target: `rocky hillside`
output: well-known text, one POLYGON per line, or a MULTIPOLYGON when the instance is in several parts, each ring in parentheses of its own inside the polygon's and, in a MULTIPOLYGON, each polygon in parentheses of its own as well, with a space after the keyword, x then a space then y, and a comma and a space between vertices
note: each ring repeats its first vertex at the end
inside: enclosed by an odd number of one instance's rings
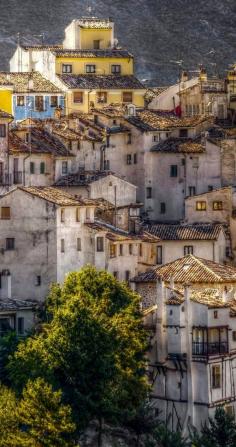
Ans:
POLYGON ((162 85, 175 81, 178 76, 178 66, 171 61, 183 59, 185 67, 191 70, 195 69, 199 63, 204 63, 210 68, 224 73, 230 63, 234 62, 236 58, 236 27, 236 4, 235 0, 117 0, 11 0, 1 0, 0 31, 0 70, 8 70, 8 60, 12 53, 16 44, 16 35, 19 31, 22 35, 22 41, 26 43, 40 41, 39 34, 45 33, 45 42, 60 42, 63 37, 63 31, 65 27, 73 18, 88 14, 86 7, 91 6, 93 15, 113 17, 117 24, 116 29, 120 44, 126 45, 133 52, 137 59, 136 72, 140 79, 149 79, 151 84, 162 85))

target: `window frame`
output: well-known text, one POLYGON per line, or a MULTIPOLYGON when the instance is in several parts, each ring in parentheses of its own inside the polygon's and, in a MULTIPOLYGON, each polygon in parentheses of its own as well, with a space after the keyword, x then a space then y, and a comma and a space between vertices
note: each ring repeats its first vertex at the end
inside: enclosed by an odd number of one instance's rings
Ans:
POLYGON ((194 253, 194 249, 193 245, 185 245, 184 248, 184 256, 189 255, 193 255, 194 253))
POLYGON ((202 200, 203 201, 196 201, 196 211, 206 211, 207 209, 207 202, 202 200))
POLYGON ((83 104, 84 102, 84 92, 82 91, 76 91, 78 92, 73 92, 73 103, 78 104, 83 104), (75 96, 78 95, 80 96, 80 99, 75 99, 75 96))
POLYGON ((152 192, 153 194, 152 187, 146 187, 146 199, 151 199, 152 197, 152 192))
POLYGON ((94 64, 86 64, 85 67, 85 73, 88 74, 95 74, 96 72, 96 65, 94 64))
POLYGON ((96 95, 96 102, 99 104, 107 104, 108 98, 108 93, 105 91, 98 91, 96 95), (103 98, 102 99, 102 94, 105 97, 103 98))
POLYGON ((163 246, 161 245, 157 245, 156 248, 156 264, 158 265, 162 265, 163 263, 163 246))
POLYGON ((160 202, 160 214, 166 214, 166 203, 164 202, 160 202))
POLYGON ((6 238, 6 251, 11 251, 15 250, 15 238, 6 238))
POLYGON ((132 91, 128 91, 126 92, 122 92, 122 102, 125 104, 132 104, 133 102, 133 93, 132 91), (127 96, 130 95, 131 100, 129 99, 130 100, 125 99, 125 96, 127 96))
POLYGON ((62 175, 67 175, 68 173, 68 161, 64 160, 63 159, 61 166, 61 171, 62 175), (64 168, 66 165, 66 169, 64 168))
POLYGON ((24 324, 24 317, 17 317, 17 333, 20 335, 24 335, 25 331, 24 324))
POLYGON ((1 207, 1 220, 10 220, 11 218, 11 207, 9 207, 3 206, 5 207, 1 207), (5 214, 5 217, 3 217, 4 213, 3 210, 8 210, 9 212, 5 214))
POLYGON ((25 96, 23 95, 17 95, 16 98, 16 106, 19 107, 24 107, 25 105, 25 96), (22 103, 22 99, 23 97, 23 101, 22 103), (20 99, 21 97, 21 101, 20 99))
POLYGON ((62 74, 72 74, 73 70, 73 68, 72 64, 64 64, 63 62, 62 67, 62 74), (69 71, 68 68, 68 67, 70 67, 69 71))
POLYGON ((77 251, 80 252, 82 251, 82 242, 80 237, 78 238, 77 236, 77 251))
POLYGON ((45 162, 40 162, 40 174, 45 174, 46 168, 45 162))
POLYGON ((170 177, 173 178, 177 178, 178 176, 178 165, 170 165, 170 177))
POLYGON ((50 107, 55 108, 57 108, 59 103, 58 99, 59 99, 57 95, 51 95, 50 98, 50 107), (54 102, 55 100, 55 104, 54 102))
POLYGON ((213 201, 212 206, 212 210, 215 211, 222 211, 223 209, 223 201, 219 200, 221 201, 213 201))
POLYGON ((221 366, 220 364, 216 364, 211 366, 211 373, 212 389, 220 389, 221 387, 221 366))
POLYGON ((121 65, 119 64, 112 64, 111 67, 111 74, 117 74, 115 75, 119 74, 120 76, 121 72, 121 65), (118 67, 118 71, 117 69, 118 67))
POLYGON ((102 253, 103 251, 104 253, 104 236, 98 236, 96 239, 96 252, 102 253))
POLYGON ((6 128, 7 127, 6 124, 2 123, 0 125, 0 138, 6 138, 7 131, 6 128))
POLYGON ((38 112, 43 112, 45 109, 44 100, 44 96, 42 95, 36 95, 35 97, 34 106, 34 110, 38 112))

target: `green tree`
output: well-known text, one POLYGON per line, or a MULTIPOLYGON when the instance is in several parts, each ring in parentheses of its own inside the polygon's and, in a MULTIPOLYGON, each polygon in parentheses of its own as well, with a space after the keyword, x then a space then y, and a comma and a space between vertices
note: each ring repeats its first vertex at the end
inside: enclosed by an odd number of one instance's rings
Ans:
POLYGON ((159 423, 153 432, 153 439, 151 442, 147 443, 147 447, 190 447, 191 444, 185 439, 179 431, 175 432, 170 431, 164 423, 159 423))
POLYGON ((195 431, 192 436, 192 441, 195 447, 235 447, 236 443, 236 425, 234 421, 234 417, 226 413, 223 407, 218 407, 215 412, 214 418, 209 418, 209 425, 205 424, 202 429, 200 435, 195 431))
POLYGON ((49 322, 43 324, 41 333, 30 338, 20 344, 15 354, 11 359, 9 367, 12 380, 19 391, 29 378, 34 380, 38 377, 43 377, 47 381, 62 390, 66 402, 71 405, 75 420, 79 420, 78 429, 84 426, 93 419, 97 419, 102 427, 103 418, 110 422, 121 422, 123 417, 134 411, 146 397, 148 388, 145 373, 146 362, 145 357, 147 335, 142 325, 139 296, 129 289, 125 283, 120 283, 110 274, 104 271, 99 271, 89 266, 76 273, 71 273, 67 278, 63 286, 54 286, 48 299, 46 308, 50 317, 49 322))
POLYGON ((38 447, 67 447, 72 444, 70 441, 72 435, 75 430, 75 425, 72 420, 71 409, 68 405, 62 405, 62 391, 53 391, 52 386, 47 384, 43 379, 39 378, 34 381, 35 382, 29 381, 23 391, 22 397, 18 404, 17 415, 20 425, 24 427, 27 436, 33 444, 38 447))

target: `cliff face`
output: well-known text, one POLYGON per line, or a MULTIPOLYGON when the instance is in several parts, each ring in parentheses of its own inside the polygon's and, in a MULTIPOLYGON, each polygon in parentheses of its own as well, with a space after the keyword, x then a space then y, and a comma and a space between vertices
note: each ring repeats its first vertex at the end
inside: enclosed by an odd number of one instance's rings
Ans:
POLYGON ((8 70, 8 60, 14 50, 16 43, 16 33, 21 32, 23 42, 40 42, 39 34, 45 33, 45 42, 60 42, 63 38, 63 31, 65 27, 73 18, 88 14, 86 8, 90 5, 92 9, 92 15, 105 16, 112 16, 116 23, 116 33, 120 42, 131 50, 137 59, 137 75, 142 79, 150 79, 152 84, 160 85, 175 82, 178 76, 178 66, 170 61, 183 59, 185 67, 191 70, 196 68, 199 63, 204 63, 209 69, 218 70, 223 74, 229 63, 235 62, 236 50, 235 46, 236 36, 236 4, 235 0, 117 0, 40 0, 36 1, 28 0, 1 0, 0 31, 0 70, 8 70), (215 49, 215 54, 210 50, 215 49))

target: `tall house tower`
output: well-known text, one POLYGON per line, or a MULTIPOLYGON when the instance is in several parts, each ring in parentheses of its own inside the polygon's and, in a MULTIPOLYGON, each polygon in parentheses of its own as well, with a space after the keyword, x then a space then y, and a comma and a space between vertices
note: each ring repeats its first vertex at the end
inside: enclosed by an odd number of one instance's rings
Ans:
POLYGON ((114 40, 114 23, 110 18, 101 19, 94 17, 87 18, 82 18, 73 20, 70 24, 65 30, 65 38, 63 42, 63 49, 79 50, 77 49, 83 50, 96 49, 94 50, 105 49, 109 49, 114 48, 115 41, 114 40))

